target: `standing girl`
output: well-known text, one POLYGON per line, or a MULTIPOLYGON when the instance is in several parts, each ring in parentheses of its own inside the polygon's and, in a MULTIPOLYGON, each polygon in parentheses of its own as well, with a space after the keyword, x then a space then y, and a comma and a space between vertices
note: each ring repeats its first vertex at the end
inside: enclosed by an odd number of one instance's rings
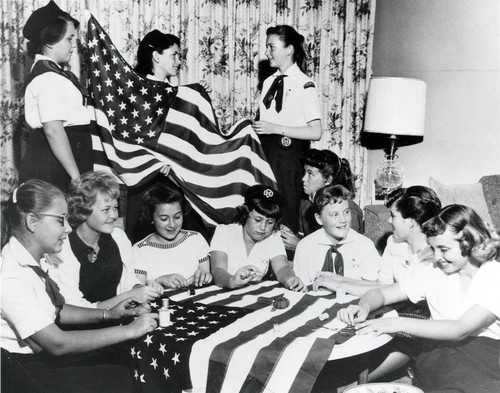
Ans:
POLYGON ((2 392, 27 392, 132 392, 132 379, 127 366, 121 364, 108 357, 111 351, 95 353, 100 349, 139 337, 155 329, 156 325, 155 317, 146 308, 135 306, 137 299, 132 297, 127 299, 110 309, 93 309, 76 307, 66 304, 57 286, 47 274, 46 253, 57 253, 61 251, 63 242, 71 231, 68 221, 68 209, 64 196, 59 189, 48 183, 38 180, 30 180, 17 188, 5 207, 5 216, 7 220, 10 238, 8 243, 2 248, 1 279, 2 296, 1 311, 2 392), (97 324, 107 320, 117 320, 124 316, 140 316, 128 325, 82 331, 62 329, 62 325, 87 324, 97 324))
POLYGON ((136 267, 135 271, 140 281, 145 284, 148 279, 155 280, 165 288, 181 288, 191 284, 199 287, 212 281, 209 262, 209 246, 205 239, 197 232, 182 229, 184 215, 187 211, 189 206, 181 191, 158 184, 146 191, 144 198, 143 216, 145 220, 152 221, 156 231, 133 246, 136 267))
MULTIPOLYGON (((170 79, 177 76, 181 67, 180 50, 180 39, 175 35, 163 33, 158 30, 153 30, 145 35, 139 44, 137 55, 137 62, 135 70, 139 75, 153 82, 164 84, 167 89, 171 86, 170 79)), ((170 188, 175 188, 176 186, 172 180, 167 176, 171 167, 165 166, 159 175, 155 177, 145 184, 138 187, 133 187, 128 189, 126 210, 125 230, 130 239, 135 243, 151 232, 154 228, 150 224, 151 220, 145 221, 141 220, 142 205, 144 195, 147 189, 154 185, 161 184, 170 188)), ((201 217, 194 211, 192 211, 184 217, 184 223, 186 228, 193 229, 203 234, 203 236, 208 237, 207 231, 201 217)), ((206 88, 209 87, 205 84, 201 84, 206 88)))
POLYGON ((268 161, 275 175, 280 192, 286 196, 287 202, 283 212, 283 224, 296 234, 299 230, 299 204, 302 193, 301 179, 303 175, 303 169, 300 159, 302 155, 309 147, 310 141, 321 139, 321 120, 318 93, 314 82, 304 74, 306 57, 304 49, 304 37, 289 25, 278 25, 267 30, 266 53, 271 66, 277 68, 276 72, 264 81, 259 109, 259 118, 254 124, 254 129, 259 136, 268 161))
POLYGON ((55 185, 65 192, 70 181, 82 173, 93 169, 93 158, 91 136, 89 131, 90 115, 85 105, 86 90, 80 83, 76 76, 67 69, 67 64, 75 47, 76 32, 79 22, 63 11, 52 0, 47 5, 33 12, 23 29, 23 35, 28 41, 28 51, 36 59, 26 83, 25 100, 25 114, 27 123, 32 129, 28 145, 20 165, 19 176, 20 182, 33 178, 41 179, 55 185))
POLYGON ((427 236, 429 244, 435 252, 436 264, 420 264, 411 276, 393 285, 367 292, 358 304, 339 311, 339 318, 350 325, 355 323, 359 334, 373 333, 377 334, 402 332, 434 341, 423 347, 416 360, 414 383, 427 392, 440 391, 458 391, 467 393, 500 391, 499 355, 500 351, 500 276, 500 263, 495 260, 500 254, 500 240, 494 231, 490 232, 475 211, 463 205, 448 205, 437 216, 423 224, 423 231, 427 236), (407 318, 384 318, 376 320, 367 320, 368 313, 385 305, 407 299, 416 302, 425 299, 428 303, 432 319, 426 320, 407 318))

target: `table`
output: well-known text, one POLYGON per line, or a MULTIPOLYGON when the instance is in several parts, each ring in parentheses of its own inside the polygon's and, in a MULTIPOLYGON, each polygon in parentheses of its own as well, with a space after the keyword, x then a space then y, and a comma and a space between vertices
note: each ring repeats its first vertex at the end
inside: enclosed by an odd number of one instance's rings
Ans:
MULTIPOLYGON (((137 387, 143 392, 164 391, 181 392, 182 388, 188 388, 191 379, 193 392, 298 392, 308 392, 326 361, 352 356, 372 350, 388 342, 392 336, 384 335, 376 337, 355 335, 353 330, 335 318, 338 309, 358 299, 348 295, 341 300, 335 299, 335 294, 310 292, 305 294, 288 291, 275 281, 266 281, 230 291, 213 286, 195 290, 195 295, 185 291, 170 293, 174 324, 168 328, 160 328, 131 344, 131 354, 137 387), (273 310, 272 299, 282 295, 290 301, 290 307, 273 310), (326 312, 330 315, 323 322, 318 317, 326 312)), ((152 307, 159 307, 162 301, 158 300, 152 307)))

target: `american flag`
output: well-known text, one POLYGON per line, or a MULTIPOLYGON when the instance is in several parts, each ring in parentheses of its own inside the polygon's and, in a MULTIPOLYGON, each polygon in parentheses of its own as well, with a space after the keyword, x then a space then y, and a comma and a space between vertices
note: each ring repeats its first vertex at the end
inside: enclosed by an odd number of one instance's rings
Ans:
POLYGON ((248 187, 258 183, 275 187, 275 178, 266 160, 259 140, 247 119, 240 120, 225 135, 220 131, 210 98, 204 88, 199 83, 174 87, 165 82, 152 81, 137 75, 123 58, 94 17, 90 16, 88 23, 88 73, 89 106, 94 109, 96 126, 92 140, 95 158, 94 170, 110 170, 128 186, 142 185, 155 176, 168 164, 171 168, 171 175, 185 192, 187 198, 208 224, 226 223, 234 214, 234 208, 243 203, 243 194, 248 187))
MULTIPOLYGON (((193 392, 269 392, 293 392, 302 393, 310 391, 318 374, 331 355, 333 347, 348 341, 357 344, 367 336, 356 336, 353 330, 335 318, 338 309, 348 304, 336 302, 334 295, 316 296, 288 291, 275 281, 266 281, 230 291, 213 286, 195 290, 195 295, 185 291, 167 295, 174 304, 172 317, 173 325, 168 328, 160 328, 131 344, 131 355, 138 389, 143 392, 164 391, 175 392, 192 387, 185 384, 187 371, 189 371, 193 392), (272 300, 283 295, 290 301, 290 306, 285 309, 273 309, 272 300), (326 312, 330 316, 325 320, 320 320, 318 316, 326 312), (159 359, 166 362, 161 368, 159 359)), ((358 302, 353 297, 347 296, 343 302, 358 302)))

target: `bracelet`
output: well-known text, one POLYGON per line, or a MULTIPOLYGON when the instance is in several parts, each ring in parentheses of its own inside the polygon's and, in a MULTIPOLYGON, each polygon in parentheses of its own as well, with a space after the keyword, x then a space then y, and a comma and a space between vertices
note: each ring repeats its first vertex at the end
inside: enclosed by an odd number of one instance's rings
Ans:
POLYGON ((105 321, 106 319, 106 311, 109 311, 109 307, 104 309, 103 308, 102 316, 102 320, 105 321))

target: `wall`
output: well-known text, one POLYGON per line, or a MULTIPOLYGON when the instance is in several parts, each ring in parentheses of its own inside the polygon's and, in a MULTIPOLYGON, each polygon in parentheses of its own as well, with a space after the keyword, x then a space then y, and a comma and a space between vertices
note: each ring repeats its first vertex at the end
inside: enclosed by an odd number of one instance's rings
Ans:
MULTIPOLYGON (((417 184, 428 185, 429 175, 447 184, 476 182, 482 175, 500 173, 500 2, 496 0, 377 0, 373 52, 373 76, 413 77, 427 81, 427 99, 424 143, 400 148, 398 154, 405 171, 405 187, 417 184)), ((376 167, 383 158, 383 152, 374 150, 368 153, 369 175, 367 189, 368 202, 370 200, 376 167)))

